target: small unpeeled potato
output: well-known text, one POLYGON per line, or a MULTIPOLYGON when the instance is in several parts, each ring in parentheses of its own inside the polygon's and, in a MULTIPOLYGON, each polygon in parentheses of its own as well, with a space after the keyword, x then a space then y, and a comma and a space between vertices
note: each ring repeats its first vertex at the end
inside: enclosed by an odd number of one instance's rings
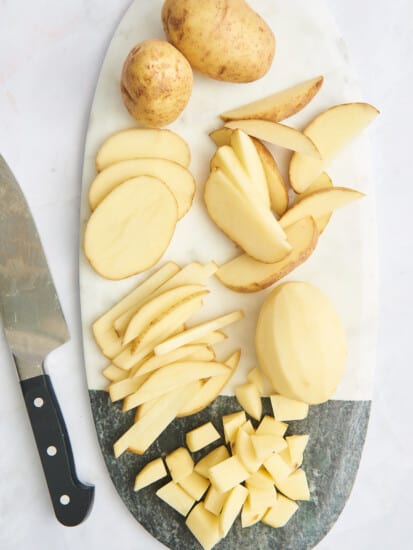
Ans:
POLYGON ((170 191, 161 181, 151 177, 142 176, 123 183, 105 198, 92 214, 87 224, 84 239, 84 248, 85 254, 91 265, 99 274, 108 279, 119 280, 147 270, 158 262, 167 248, 173 236, 178 216, 176 200, 170 191))
POLYGON ((193 77, 191 66, 185 57, 173 46, 166 41, 153 39, 143 41, 135 46, 129 53, 124 63, 121 78, 121 92, 124 103, 129 112, 137 121, 146 126, 153 127, 161 127, 167 125, 176 120, 188 103, 192 91, 193 77))
POLYGON ((261 17, 243 0, 218 1, 214 0, 165 0, 162 11, 162 22, 165 33, 169 41, 184 54, 193 68, 206 75, 218 80, 233 82, 248 82, 256 80, 265 75, 271 66, 275 52, 275 38, 271 29, 261 17))

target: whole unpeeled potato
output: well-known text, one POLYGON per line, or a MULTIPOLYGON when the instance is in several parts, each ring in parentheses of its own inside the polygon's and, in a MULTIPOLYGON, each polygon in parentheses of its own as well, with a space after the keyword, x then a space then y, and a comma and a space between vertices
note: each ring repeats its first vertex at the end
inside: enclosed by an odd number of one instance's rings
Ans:
POLYGON ((124 103, 131 115, 143 125, 151 127, 159 127, 167 125, 172 122, 181 114, 188 102, 192 91, 193 76, 191 66, 182 54, 173 46, 166 41, 153 39, 143 41, 135 46, 128 55, 124 63, 121 79, 121 91, 124 103))
POLYGON ((270 69, 275 51, 275 38, 273 32, 261 17, 249 7, 245 0, 165 0, 162 11, 162 20, 165 33, 170 42, 180 50, 188 60, 193 68, 206 75, 218 80, 234 82, 250 82, 260 78, 270 69))

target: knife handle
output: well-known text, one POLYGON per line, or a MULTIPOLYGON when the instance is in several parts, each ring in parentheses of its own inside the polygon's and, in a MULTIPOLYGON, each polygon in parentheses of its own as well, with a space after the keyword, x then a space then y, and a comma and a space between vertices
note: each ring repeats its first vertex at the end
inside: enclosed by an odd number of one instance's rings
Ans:
POLYGON ((82 484, 77 478, 71 445, 63 417, 49 376, 45 374, 21 381, 21 386, 43 468, 56 517, 63 525, 70 526, 78 525, 87 517, 92 505, 94 494, 94 486, 82 484))

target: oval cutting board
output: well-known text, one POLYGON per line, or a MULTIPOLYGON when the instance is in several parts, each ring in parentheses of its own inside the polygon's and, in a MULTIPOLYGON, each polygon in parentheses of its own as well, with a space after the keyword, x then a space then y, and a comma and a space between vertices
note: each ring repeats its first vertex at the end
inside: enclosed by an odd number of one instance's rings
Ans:
MULTIPOLYGON (((364 134, 342 153, 328 170, 335 184, 357 188, 367 194, 366 198, 335 213, 315 252, 306 263, 294 271, 287 279, 309 281, 322 289, 335 304, 343 320, 349 339, 349 358, 345 374, 333 399, 323 405, 310 407, 310 414, 305 421, 290 423, 290 433, 310 433, 310 441, 305 454, 304 468, 308 476, 312 500, 300 504, 299 510, 285 528, 273 529, 260 523, 243 530, 238 519, 226 538, 216 547, 226 549, 273 548, 295 550, 314 547, 330 529, 341 512, 349 495, 358 467, 366 432, 370 407, 372 374, 375 363, 375 345, 377 312, 376 249, 374 189, 371 184, 367 138, 364 134)), ((203 262, 214 260, 220 264, 237 254, 234 245, 217 230, 206 214, 202 201, 202 190, 214 146, 207 134, 220 125, 219 113, 320 74, 324 75, 325 81, 321 91, 303 111, 288 120, 289 124, 301 129, 320 111, 336 103, 364 100, 354 79, 342 38, 324 0, 252 0, 248 3, 268 21, 277 36, 277 52, 271 71, 260 81, 243 85, 219 82, 196 75, 192 98, 183 115, 170 127, 188 141, 192 154, 191 169, 197 179, 197 191, 192 209, 178 225, 172 242, 161 263, 171 259, 182 265, 195 260, 203 262)), ((80 281, 84 352, 90 398, 100 444, 111 478, 128 509, 150 533, 169 548, 186 550, 201 548, 184 525, 184 519, 154 495, 164 480, 137 493, 133 492, 133 482, 137 471, 147 462, 184 444, 184 432, 211 419, 219 427, 221 415, 240 409, 233 395, 233 388, 256 363, 254 347, 254 328, 259 310, 270 289, 254 294, 243 295, 227 290, 215 280, 207 282, 212 291, 201 314, 194 319, 194 324, 241 307, 246 313, 245 319, 227 329, 229 337, 218 349, 222 357, 241 346, 242 359, 234 380, 211 406, 196 415, 174 421, 142 457, 127 452, 115 460, 112 447, 115 440, 131 425, 134 412, 122 413, 119 404, 112 405, 105 390, 106 382, 101 373, 106 364, 93 339, 91 329, 92 322, 148 274, 117 282, 104 280, 94 272, 80 252, 80 281)), ((130 48, 143 39, 163 36, 160 18, 162 0, 143 1, 136 0, 124 16, 109 47, 98 82, 89 122, 84 161, 81 213, 81 239, 89 214, 87 192, 95 174, 94 160, 99 145, 112 133, 135 124, 122 104, 119 88, 121 67, 130 48)), ((286 166, 287 152, 273 148, 280 164, 286 166)))

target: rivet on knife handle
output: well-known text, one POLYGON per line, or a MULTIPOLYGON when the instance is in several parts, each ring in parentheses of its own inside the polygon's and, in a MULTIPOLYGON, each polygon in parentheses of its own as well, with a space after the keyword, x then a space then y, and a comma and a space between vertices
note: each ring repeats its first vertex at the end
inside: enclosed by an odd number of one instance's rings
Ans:
POLYGON ((82 522, 87 516, 90 510, 94 495, 94 487, 83 484, 77 479, 71 446, 65 424, 50 379, 48 375, 41 375, 21 381, 21 386, 46 479, 56 516, 61 523, 67 526, 75 526, 82 522))

